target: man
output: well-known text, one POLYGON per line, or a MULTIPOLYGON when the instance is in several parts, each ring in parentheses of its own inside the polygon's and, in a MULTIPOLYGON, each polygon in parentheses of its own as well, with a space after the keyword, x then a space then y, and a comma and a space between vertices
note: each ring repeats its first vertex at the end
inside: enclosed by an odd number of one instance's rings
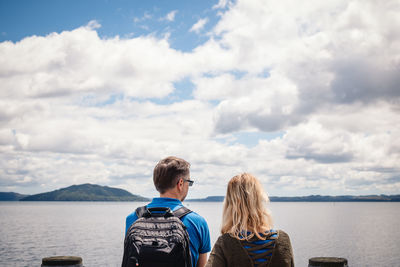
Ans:
MULTIPOLYGON (((189 188, 195 182, 190 179, 190 164, 184 160, 176 157, 171 156, 162 160, 155 166, 153 174, 153 181, 156 188, 160 194, 160 198, 155 198, 147 206, 148 208, 161 207, 168 207, 173 211, 183 207, 182 201, 186 198, 189 188)), ((193 267, 204 267, 207 260, 207 253, 211 251, 209 228, 204 218, 194 212, 192 212, 181 218, 183 224, 187 227, 187 231, 189 235, 192 264, 193 267)), ((126 231, 138 219, 136 213, 132 212, 126 219, 126 231)))

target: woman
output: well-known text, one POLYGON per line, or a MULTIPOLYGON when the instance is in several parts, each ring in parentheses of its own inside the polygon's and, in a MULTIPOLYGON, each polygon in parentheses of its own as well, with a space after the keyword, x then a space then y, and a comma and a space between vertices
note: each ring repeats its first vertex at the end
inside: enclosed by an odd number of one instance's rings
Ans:
POLYGON ((222 234, 218 239, 213 248, 207 263, 205 267, 242 267, 253 266, 257 267, 294 266, 292 249, 289 237, 284 231, 280 230, 276 231, 272 229, 272 218, 266 206, 269 200, 257 178, 248 173, 244 173, 234 177, 229 181, 224 206, 221 232, 222 234))

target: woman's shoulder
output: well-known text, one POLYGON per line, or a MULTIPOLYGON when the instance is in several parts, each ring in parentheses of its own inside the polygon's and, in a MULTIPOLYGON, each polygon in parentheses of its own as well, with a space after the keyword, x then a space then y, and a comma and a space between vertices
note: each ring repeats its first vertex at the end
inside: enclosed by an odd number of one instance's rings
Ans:
POLYGON ((282 230, 278 230, 278 236, 276 242, 276 247, 277 247, 279 251, 285 250, 286 251, 291 251, 292 249, 290 238, 288 234, 284 231, 282 230))
POLYGON ((288 233, 283 230, 277 230, 278 239, 289 239, 289 237, 288 233))
POLYGON ((234 237, 229 234, 230 233, 224 233, 226 234, 221 234, 218 238, 216 242, 216 244, 225 248, 232 248, 238 246, 236 245, 240 245, 240 241, 234 237))
POLYGON ((278 237, 276 240, 276 242, 274 250, 271 261, 270 267, 290 267, 294 266, 293 253, 290 241, 289 235, 283 230, 277 230, 278 237))
POLYGON ((233 240, 237 240, 237 239, 233 237, 228 233, 223 233, 225 234, 221 234, 218 238, 217 243, 218 241, 223 242, 231 242, 233 240))
POLYGON ((284 235, 288 235, 287 232, 281 229, 279 229, 275 231, 277 232, 284 235))
POLYGON ((220 235, 215 243, 214 247, 218 247, 229 254, 234 253, 242 252, 243 248, 240 241, 234 237, 229 234, 230 233, 226 233, 221 235, 220 235))

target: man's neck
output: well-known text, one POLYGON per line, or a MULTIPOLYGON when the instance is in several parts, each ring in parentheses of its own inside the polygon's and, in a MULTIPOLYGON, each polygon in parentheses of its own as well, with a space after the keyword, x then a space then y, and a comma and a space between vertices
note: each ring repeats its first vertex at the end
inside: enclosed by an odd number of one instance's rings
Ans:
POLYGON ((181 201, 181 197, 175 192, 168 191, 162 194, 160 194, 160 197, 165 198, 172 198, 177 199, 181 201))

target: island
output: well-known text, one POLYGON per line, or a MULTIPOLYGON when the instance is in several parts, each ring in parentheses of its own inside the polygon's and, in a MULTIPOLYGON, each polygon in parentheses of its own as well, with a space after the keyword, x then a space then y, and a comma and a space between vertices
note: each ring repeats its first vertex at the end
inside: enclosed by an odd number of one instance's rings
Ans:
POLYGON ((21 198, 20 201, 149 201, 148 198, 137 195, 132 194, 125 190, 106 186, 102 186, 94 184, 83 184, 79 185, 74 185, 49 192, 32 195, 21 198))

